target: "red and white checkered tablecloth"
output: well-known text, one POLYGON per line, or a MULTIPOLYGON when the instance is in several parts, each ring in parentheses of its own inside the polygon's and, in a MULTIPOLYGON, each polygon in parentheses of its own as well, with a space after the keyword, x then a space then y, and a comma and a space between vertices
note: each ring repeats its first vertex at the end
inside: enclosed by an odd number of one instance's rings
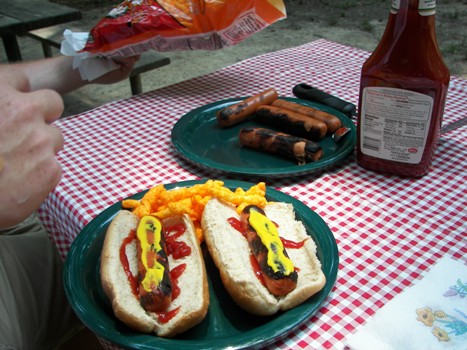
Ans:
MULTIPOLYGON (((418 279, 422 273, 444 255, 467 263, 467 126, 442 135, 431 173, 420 179, 406 179, 378 174, 359 167, 352 155, 340 166, 322 174, 270 180, 266 184, 300 200, 321 216, 333 232, 339 248, 340 265, 336 285, 324 305, 314 317, 296 332, 276 344, 274 348, 290 348, 339 349, 344 347, 346 337, 391 299, 418 279)), ((40 216, 64 256, 80 230, 104 209, 126 197, 158 184, 210 177, 211 173, 182 163, 171 145, 170 134, 173 125, 184 114, 197 107, 227 98, 251 95, 274 86, 282 96, 292 96, 292 86, 305 82, 356 104, 358 99, 360 67, 370 53, 324 40, 318 40, 307 44, 251 58, 212 73, 141 95, 114 102, 76 116, 60 120, 56 124, 63 132, 66 142, 65 149, 58 155, 64 171, 62 180, 40 208, 40 216)), ((443 123, 448 124, 467 116, 467 81, 452 76, 443 123)))

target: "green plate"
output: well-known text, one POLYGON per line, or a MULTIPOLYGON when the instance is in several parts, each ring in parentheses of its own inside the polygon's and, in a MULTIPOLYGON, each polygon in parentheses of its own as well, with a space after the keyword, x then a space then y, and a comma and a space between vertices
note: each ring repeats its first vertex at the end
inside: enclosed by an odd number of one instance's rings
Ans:
MULTIPOLYGON (((321 171, 340 163, 354 149, 356 142, 356 128, 353 122, 345 115, 327 106, 312 102, 299 99, 282 97, 283 99, 319 109, 334 115, 339 118, 344 126, 350 128, 350 132, 339 142, 335 143, 331 137, 327 137, 318 142, 323 150, 323 157, 318 161, 299 166, 295 161, 279 157, 272 154, 251 149, 246 147, 242 147, 238 139, 239 130, 244 127, 265 127, 264 125, 251 120, 246 121, 228 128, 219 128, 216 117, 216 112, 225 107, 243 100, 244 98, 227 99, 200 107, 191 111, 180 118, 173 127, 171 135, 172 143, 175 149, 183 158, 191 163, 204 169, 214 170, 223 173, 276 177, 295 176, 321 171)), ((267 128, 274 129, 273 127, 266 126, 267 128)))
MULTIPOLYGON (((293 203, 298 218, 305 224, 308 233, 317 244, 317 255, 322 264, 322 268, 327 280, 323 289, 302 304, 290 310, 268 317, 258 317, 247 313, 235 305, 223 287, 218 273, 203 244, 203 250, 209 280, 210 306, 206 318, 201 323, 177 338, 167 339, 135 332, 114 317, 112 308, 101 287, 99 271, 101 251, 106 230, 111 220, 121 208, 120 202, 111 206, 98 215, 82 230, 73 243, 65 261, 64 276, 65 291, 72 307, 84 324, 100 337, 122 347, 132 349, 216 349, 227 348, 232 349, 255 348, 268 345, 284 337, 305 322, 311 322, 311 318, 325 301, 336 280, 339 259, 336 242, 329 228, 321 218, 301 202, 281 192, 268 188, 266 193, 268 200, 293 203)), ((245 182, 225 180, 225 186, 234 189, 239 187, 249 189, 253 184, 245 182)), ((194 180, 165 185, 167 189, 191 186, 206 180, 194 180)), ((146 190, 130 198, 141 199, 146 190)))

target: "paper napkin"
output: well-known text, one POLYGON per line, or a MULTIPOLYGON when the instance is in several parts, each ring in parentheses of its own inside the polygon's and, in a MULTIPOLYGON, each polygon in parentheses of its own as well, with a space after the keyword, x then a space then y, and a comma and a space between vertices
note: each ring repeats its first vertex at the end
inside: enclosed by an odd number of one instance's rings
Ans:
POLYGON ((87 52, 80 52, 86 44, 89 34, 90 33, 74 33, 67 29, 63 33, 65 39, 62 42, 60 51, 64 55, 74 57, 73 62, 73 69, 78 69, 83 80, 91 81, 109 72, 119 68, 119 65, 112 61, 111 59, 101 58, 87 52))
POLYGON ((436 263, 420 282, 404 291, 386 304, 365 324, 349 337, 346 349, 359 350, 402 350, 406 349, 415 350, 421 349, 425 350, 446 349, 467 350, 467 266, 450 258, 443 258, 436 263))

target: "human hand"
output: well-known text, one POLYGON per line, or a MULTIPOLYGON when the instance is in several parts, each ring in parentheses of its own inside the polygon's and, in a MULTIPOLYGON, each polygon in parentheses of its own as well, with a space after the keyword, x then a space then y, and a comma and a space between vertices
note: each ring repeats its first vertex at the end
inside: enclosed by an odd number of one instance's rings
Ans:
POLYGON ((112 84, 118 82, 127 78, 130 74, 136 62, 140 59, 140 55, 135 55, 137 56, 119 58, 113 59, 115 63, 119 65, 119 68, 108 73, 92 81, 91 83, 96 84, 112 84))
POLYGON ((63 137, 61 131, 50 124, 60 117, 64 108, 62 99, 59 94, 51 90, 39 90, 30 92, 30 84, 25 75, 8 67, 0 69, 0 132, 0 192, 2 198, 0 202, 0 228, 6 228, 19 223, 37 209, 52 189, 56 186, 61 176, 61 168, 55 156, 63 147, 63 137))

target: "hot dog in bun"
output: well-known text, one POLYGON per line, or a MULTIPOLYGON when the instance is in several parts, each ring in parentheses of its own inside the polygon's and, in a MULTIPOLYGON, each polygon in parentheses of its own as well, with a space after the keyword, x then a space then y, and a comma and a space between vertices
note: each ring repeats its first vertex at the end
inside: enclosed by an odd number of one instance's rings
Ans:
POLYGON ((258 315, 269 315, 292 308, 300 304, 323 288, 326 280, 316 253, 316 246, 301 221, 296 220, 292 204, 274 202, 268 203, 264 209, 249 205, 239 214, 231 204, 212 198, 205 206, 201 223, 206 243, 213 260, 219 271, 223 284, 230 295, 239 306, 249 312, 258 315))
POLYGON ((164 220, 148 215, 141 218, 128 211, 122 210, 113 219, 106 233, 101 256, 100 274, 103 289, 111 303, 115 316, 134 330, 146 333, 153 333, 162 337, 172 337, 189 329, 203 320, 208 310, 209 296, 206 272, 202 255, 192 222, 188 215, 173 217, 164 220))

